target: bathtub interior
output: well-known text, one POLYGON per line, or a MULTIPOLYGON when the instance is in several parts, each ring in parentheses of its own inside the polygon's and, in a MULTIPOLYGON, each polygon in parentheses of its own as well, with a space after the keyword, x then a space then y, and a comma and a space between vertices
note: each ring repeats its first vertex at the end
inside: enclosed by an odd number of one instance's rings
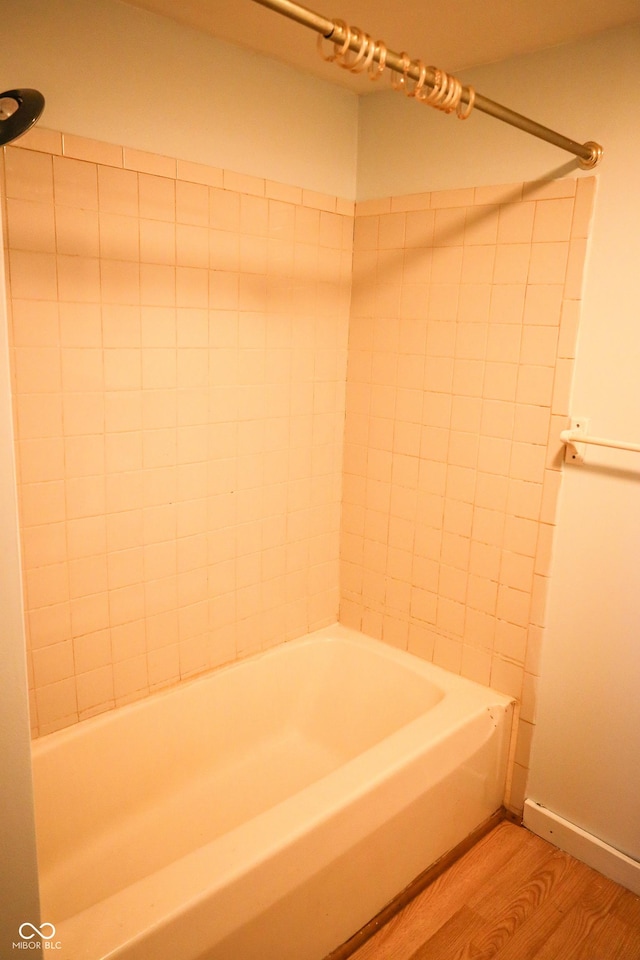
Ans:
POLYGON ((337 636, 334 631, 313 642, 311 638, 284 644, 266 654, 41 739, 34 744, 34 770, 42 907, 61 922, 231 831, 332 773, 436 707, 446 695, 446 685, 404 664, 382 647, 337 636))

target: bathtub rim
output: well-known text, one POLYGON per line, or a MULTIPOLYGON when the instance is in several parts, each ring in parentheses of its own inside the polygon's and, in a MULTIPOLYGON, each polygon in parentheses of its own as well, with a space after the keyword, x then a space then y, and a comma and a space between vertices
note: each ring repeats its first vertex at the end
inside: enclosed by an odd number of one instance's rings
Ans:
POLYGON ((318 642, 346 641, 364 649, 371 650, 389 660, 409 668, 441 686, 446 694, 455 688, 464 689, 474 696, 490 693, 513 703, 515 698, 448 670, 415 654, 336 622, 299 637, 286 640, 237 660, 220 664, 202 673, 184 679, 134 700, 94 715, 38 737, 31 741, 32 762, 38 754, 46 752, 55 746, 113 722, 117 719, 136 714, 153 705, 159 705, 165 699, 176 696, 182 692, 186 696, 189 690, 204 684, 225 673, 236 672, 263 659, 284 656, 291 648, 302 647, 318 642), (405 663, 408 657, 410 664, 405 663))

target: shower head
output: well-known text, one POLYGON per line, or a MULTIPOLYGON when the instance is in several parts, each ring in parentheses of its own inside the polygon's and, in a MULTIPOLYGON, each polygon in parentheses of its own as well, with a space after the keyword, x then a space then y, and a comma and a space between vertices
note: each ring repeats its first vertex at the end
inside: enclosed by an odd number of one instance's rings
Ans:
POLYGON ((28 89, 15 89, 0 93, 0 146, 10 142, 25 133, 39 118, 43 110, 45 102, 43 95, 38 90, 28 89))

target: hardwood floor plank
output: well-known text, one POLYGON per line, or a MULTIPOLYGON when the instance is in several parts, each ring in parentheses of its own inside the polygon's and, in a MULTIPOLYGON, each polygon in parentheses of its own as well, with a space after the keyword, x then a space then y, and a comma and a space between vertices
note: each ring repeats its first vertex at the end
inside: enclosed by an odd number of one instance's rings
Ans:
MULTIPOLYGON (((477 960, 494 960, 497 956, 502 957, 504 951, 517 935, 521 929, 534 916, 538 919, 549 911, 551 898, 567 871, 567 863, 562 859, 556 858, 549 852, 538 851, 538 869, 532 869, 529 876, 524 875, 524 880, 512 884, 508 882, 504 889, 478 905, 475 910, 484 920, 483 928, 469 943, 466 949, 452 955, 451 960, 466 960, 470 958, 477 960)), ((551 906, 554 924, 558 923, 558 912, 551 906)), ((524 956, 521 951, 519 960, 524 956)))
POLYGON ((512 937, 502 948, 499 954, 499 960, 530 960, 543 946, 559 925, 576 900, 583 896, 591 879, 581 871, 576 872, 570 859, 559 851, 555 851, 555 860, 566 864, 566 870, 559 876, 548 898, 539 910, 534 911, 514 932, 512 937))
POLYGON ((613 912, 624 923, 634 929, 640 931, 640 897, 627 890, 625 890, 620 898, 616 903, 613 912))
POLYGON ((567 913, 544 945, 534 956, 535 960, 593 960, 594 954, 590 952, 592 939, 597 936, 601 927, 617 901, 622 896, 622 888, 611 881, 591 871, 594 875, 593 882, 589 883, 580 897, 567 913))
POLYGON ((400 912, 370 940, 352 955, 353 960, 378 960, 381 956, 386 960, 409 960, 415 950, 448 921, 473 894, 481 890, 492 876, 499 875, 518 851, 522 842, 519 828, 512 824, 502 823, 491 832, 400 912))
POLYGON ((527 887, 533 877, 541 876, 541 882, 544 884, 549 869, 554 872, 548 865, 553 856, 553 849, 533 835, 529 834, 517 851, 500 872, 490 878, 469 901, 469 906, 487 919, 491 919, 509 906, 515 894, 522 886, 527 887))
POLYGON ((356 952, 351 954, 352 960, 640 960, 640 898, 520 826, 503 821, 442 874, 356 952))
POLYGON ((596 932, 583 942, 577 956, 577 960, 592 960, 596 958, 605 957, 609 960, 640 960, 640 945, 636 931, 635 936, 629 932, 629 928, 612 914, 604 918, 596 932))
POLYGON ((485 922, 466 905, 461 907, 458 911, 411 956, 409 960, 451 960, 463 956, 475 934, 481 932, 485 922))

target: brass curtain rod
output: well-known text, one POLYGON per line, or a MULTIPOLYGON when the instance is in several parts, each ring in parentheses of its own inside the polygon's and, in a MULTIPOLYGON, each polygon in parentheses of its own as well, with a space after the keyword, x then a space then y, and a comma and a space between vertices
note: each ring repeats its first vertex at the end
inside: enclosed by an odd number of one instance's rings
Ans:
MULTIPOLYGON (((582 169, 591 169, 599 163, 603 152, 601 145, 592 141, 581 144, 513 111, 506 107, 475 92, 474 108, 536 137, 546 141, 576 156, 582 169)), ((341 21, 334 21, 316 13, 290 0, 253 0, 315 31, 334 43, 347 45, 348 49, 358 52, 362 46, 362 33, 345 29, 341 21)), ((420 62, 412 60, 407 67, 407 58, 387 49, 383 62, 384 66, 417 82, 420 78, 420 62)), ((433 68, 428 68, 423 82, 433 89, 436 83, 436 77, 433 68)), ((469 87, 463 87, 460 100, 469 105, 469 87)), ((372 59, 380 64, 381 46, 376 45, 372 59)))

